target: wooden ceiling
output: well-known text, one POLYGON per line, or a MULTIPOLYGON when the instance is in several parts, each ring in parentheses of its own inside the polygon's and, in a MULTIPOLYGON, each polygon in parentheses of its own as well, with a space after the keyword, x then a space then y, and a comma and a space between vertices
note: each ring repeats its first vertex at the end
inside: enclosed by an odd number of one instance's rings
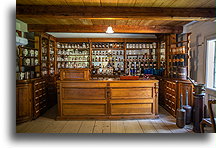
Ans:
POLYGON ((215 0, 17 0, 17 4, 28 5, 63 5, 82 6, 116 6, 123 7, 121 6, 134 7, 169 7, 188 8, 215 8, 215 0))
POLYGON ((199 21, 206 21, 215 19, 215 0, 17 0, 17 9, 16 11, 17 19, 21 20, 27 23, 29 27, 29 31, 70 32, 105 32, 107 26, 111 25, 115 32, 124 33, 178 33, 182 32, 182 26, 194 20, 199 21))

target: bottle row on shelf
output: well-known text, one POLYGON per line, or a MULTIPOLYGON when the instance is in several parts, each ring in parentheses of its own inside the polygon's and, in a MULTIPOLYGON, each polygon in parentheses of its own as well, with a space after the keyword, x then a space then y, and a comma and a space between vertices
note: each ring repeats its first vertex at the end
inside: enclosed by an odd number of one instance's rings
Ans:
POLYGON ((44 38, 42 40, 42 48, 41 53, 42 51, 41 62, 41 67, 42 65, 41 72, 42 76, 44 76, 48 75, 48 64, 47 66, 48 58, 48 39, 44 38))
POLYGON ((89 63, 87 62, 81 62, 83 63, 79 62, 61 62, 63 63, 58 63, 57 66, 58 69, 63 68, 89 68, 89 63))
POLYGON ((173 56, 172 60, 170 57, 169 61, 170 65, 175 66, 186 66, 187 65, 187 61, 186 58, 187 60, 187 55, 183 54, 181 55, 173 55, 173 56))
POLYGON ((146 50, 142 49, 140 50, 126 50, 126 55, 155 55, 156 54, 156 50, 152 49, 153 50, 146 50))
POLYGON ((23 58, 22 63, 23 66, 38 66, 39 64, 39 63, 38 59, 32 58, 23 58))
MULTIPOLYGON (((124 43, 122 42, 109 42, 99 43, 93 42, 92 44, 92 48, 101 48, 99 49, 104 48, 112 48, 123 49, 124 47, 124 43)), ((126 48, 131 48, 136 49, 134 48, 140 49, 145 48, 156 49, 157 47, 157 43, 155 42, 151 43, 126 43, 126 48)), ((58 41, 57 46, 57 48, 72 48, 70 49, 77 48, 89 48, 89 43, 60 43, 58 41)))
POLYGON ((58 55, 87 55, 90 53, 86 50, 72 49, 64 49, 62 50, 58 50, 58 55))
POLYGON ((123 49, 124 47, 124 43, 92 43, 92 48, 112 48, 123 49))
POLYGON ((179 46, 181 47, 171 48, 171 53, 172 55, 177 54, 185 54, 186 52, 186 47, 184 46, 179 46))
POLYGON ((89 43, 84 43, 86 42, 82 43, 59 43, 58 41, 57 46, 57 48, 73 48, 71 49, 76 48, 89 48, 89 43))
POLYGON ((92 62, 111 62, 109 61, 116 62, 124 62, 124 59, 119 57, 93 57, 92 60, 92 62))
POLYGON ((31 49, 29 48, 30 49, 25 48, 21 48, 22 52, 20 55, 19 51, 18 49, 17 55, 20 57, 33 57, 37 58, 38 56, 38 50, 31 49))
POLYGON ((157 47, 157 46, 156 42, 152 42, 154 43, 128 43, 126 44, 126 48, 130 49, 128 48, 136 49, 134 48, 139 49, 143 49, 141 48, 147 49, 145 48, 150 49, 148 48, 152 49, 156 49, 157 47))
POLYGON ((120 75, 124 73, 124 64, 120 64, 120 63, 117 64, 109 62, 110 63, 104 64, 94 64, 92 70, 92 75, 120 75))
POLYGON ((40 77, 40 73, 38 73, 34 71, 25 71, 27 72, 22 71, 24 72, 17 72, 16 75, 16 80, 27 80, 40 77))
POLYGON ((134 68, 134 67, 139 69, 140 68, 156 68, 157 66, 157 62, 127 62, 127 68, 134 68))
POLYGON ((41 71, 42 76, 47 76, 48 74, 48 70, 50 75, 54 75, 55 73, 55 72, 54 68, 49 68, 51 69, 47 70, 48 69, 43 67, 41 71))
POLYGON ((184 79, 185 81, 187 78, 187 67, 171 67, 170 70, 169 76, 172 78, 184 79))
POLYGON ((99 51, 93 50, 92 53, 92 55, 101 55, 105 56, 112 55, 124 55, 124 52, 123 51, 119 51, 115 50, 117 51, 113 50, 99 51))
POLYGON ((49 47, 50 47, 49 52, 49 54, 54 55, 54 43, 52 42, 50 42, 49 47))
POLYGON ((149 68, 145 69, 141 68, 140 69, 134 68, 127 68, 126 71, 126 75, 133 76, 143 76, 147 74, 150 75, 155 75, 162 76, 164 70, 163 68, 159 69, 153 68, 149 68))
POLYGON ((81 61, 88 62, 89 61, 89 57, 87 56, 75 56, 77 57, 72 56, 64 57, 58 56, 57 59, 58 62, 64 61, 62 62, 67 61, 81 61))

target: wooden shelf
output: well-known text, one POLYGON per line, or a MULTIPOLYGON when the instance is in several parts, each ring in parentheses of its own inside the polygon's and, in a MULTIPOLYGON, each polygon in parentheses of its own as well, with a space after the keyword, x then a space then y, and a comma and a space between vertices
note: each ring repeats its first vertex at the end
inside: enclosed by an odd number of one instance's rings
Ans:
POLYGON ((39 49, 31 47, 23 46, 25 47, 20 46, 20 48, 26 48, 36 50, 37 50, 39 49))
POLYGON ((57 56, 90 56, 88 55, 67 55, 57 54, 57 56))
POLYGON ((102 62, 106 63, 110 62, 111 63, 116 63, 120 62, 118 63, 123 62, 125 61, 91 61, 94 63, 100 62, 101 64, 101 62, 104 63, 102 62))
POLYGON ((98 55, 92 54, 92 56, 125 56, 123 55, 98 55))
POLYGON ((19 58, 39 58, 37 57, 32 56, 34 57, 31 56, 19 56, 19 58))
POLYGON ((89 48, 59 48, 57 47, 58 50, 64 49, 62 50, 67 49, 80 49, 85 50, 89 50, 89 48))
POLYGON ((92 48, 92 50, 124 50, 124 48, 92 48))
POLYGON ((90 62, 88 61, 56 61, 59 62, 90 62))
POLYGON ((30 67, 41 66, 39 65, 22 65, 20 66, 30 67))
POLYGON ((126 50, 145 50, 156 49, 158 48, 126 48, 126 50))

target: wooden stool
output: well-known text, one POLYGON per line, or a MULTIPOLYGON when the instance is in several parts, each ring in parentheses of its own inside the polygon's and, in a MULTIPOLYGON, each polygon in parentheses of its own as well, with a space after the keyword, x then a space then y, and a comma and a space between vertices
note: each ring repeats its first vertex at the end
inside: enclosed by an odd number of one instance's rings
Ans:
POLYGON ((208 106, 209 110, 210 118, 203 118, 203 119, 200 123, 200 129, 201 133, 204 133, 204 125, 211 126, 213 129, 214 133, 216 133, 216 125, 215 124, 216 118, 214 118, 214 116, 212 108, 212 104, 216 104, 216 100, 215 99, 213 100, 208 100, 208 106))

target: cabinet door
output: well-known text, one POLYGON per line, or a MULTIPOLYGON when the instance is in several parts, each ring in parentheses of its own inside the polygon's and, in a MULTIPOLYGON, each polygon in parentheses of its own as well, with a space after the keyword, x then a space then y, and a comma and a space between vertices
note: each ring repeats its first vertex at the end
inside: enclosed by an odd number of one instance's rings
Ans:
POLYGON ((138 115, 142 115, 149 114, 147 115, 155 114, 155 109, 154 105, 155 101, 154 95, 153 88, 147 88, 149 87, 145 88, 111 88, 110 108, 111 115, 133 115, 131 114, 138 115))
POLYGON ((68 116, 87 115, 106 115, 107 113, 107 107, 106 92, 106 88, 102 87, 98 87, 97 83, 83 84, 86 86, 82 86, 82 84, 80 84, 77 88, 77 83, 71 83, 70 85, 64 84, 62 84, 61 93, 60 91, 61 102, 60 107, 62 108, 61 113, 62 116, 68 116))
POLYGON ((19 123, 27 121, 32 119, 32 85, 30 84, 18 84, 16 87, 16 119, 17 123, 19 123))

